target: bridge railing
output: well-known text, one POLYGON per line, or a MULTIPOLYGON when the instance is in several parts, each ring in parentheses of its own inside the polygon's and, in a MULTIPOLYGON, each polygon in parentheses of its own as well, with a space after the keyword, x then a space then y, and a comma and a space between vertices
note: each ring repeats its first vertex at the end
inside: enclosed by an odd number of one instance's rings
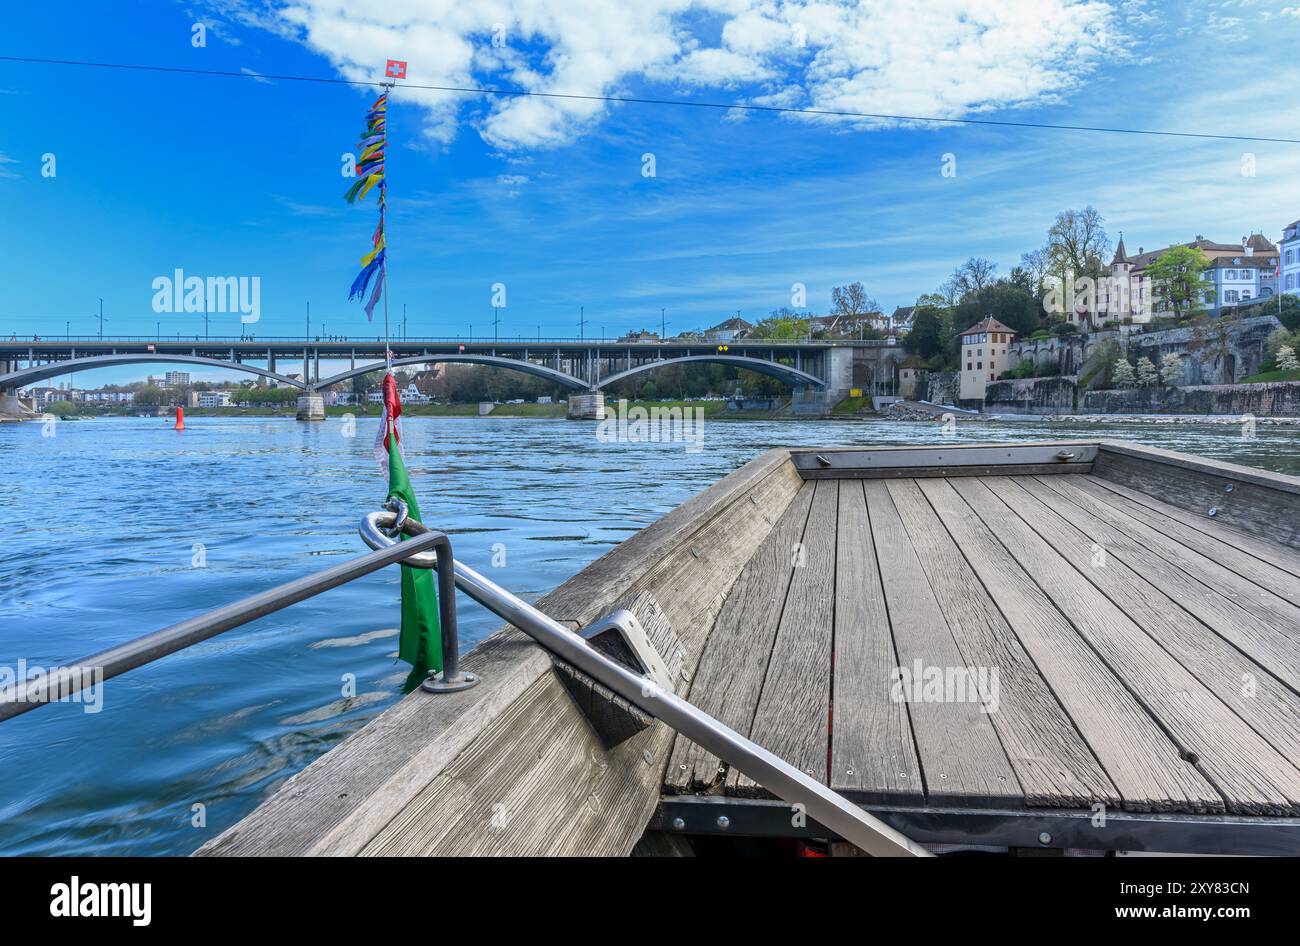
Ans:
MULTIPOLYGON (((845 346, 850 347, 887 347, 899 344, 896 338, 858 340, 852 339, 749 339, 733 340, 669 338, 665 339, 637 339, 518 336, 486 337, 475 335, 454 335, 450 336, 425 336, 389 339, 387 344, 396 350, 422 346, 469 344, 480 346, 496 345, 513 347, 556 345, 598 347, 627 347, 653 349, 660 347, 710 347, 722 345, 744 348, 773 348, 845 346)), ((268 336, 211 336, 176 334, 172 335, 113 336, 23 335, 0 336, 0 350, 23 350, 35 346, 99 346, 157 344, 192 346, 247 346, 254 351, 269 345, 299 346, 354 345, 382 345, 386 342, 380 335, 268 336)))

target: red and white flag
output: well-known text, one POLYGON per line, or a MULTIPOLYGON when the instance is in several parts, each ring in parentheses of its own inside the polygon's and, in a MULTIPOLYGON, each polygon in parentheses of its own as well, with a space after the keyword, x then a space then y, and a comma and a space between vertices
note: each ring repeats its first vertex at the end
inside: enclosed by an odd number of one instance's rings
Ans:
POLYGON ((406 78, 407 62, 388 59, 386 66, 386 76, 390 78, 406 78))
POLYGON ((400 421, 402 409, 396 381, 390 364, 382 383, 383 403, 383 414, 374 447, 374 455, 384 472, 388 474, 390 449, 395 441, 397 450, 401 454, 401 426, 400 421))

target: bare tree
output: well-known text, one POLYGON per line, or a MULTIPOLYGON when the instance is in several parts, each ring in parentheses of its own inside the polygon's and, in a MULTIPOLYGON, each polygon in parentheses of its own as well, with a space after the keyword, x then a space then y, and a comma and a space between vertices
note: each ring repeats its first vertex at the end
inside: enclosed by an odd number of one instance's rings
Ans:
POLYGON ((1028 273, 1033 284, 1032 292, 1036 295, 1041 295, 1043 291, 1045 278, 1049 275, 1051 267, 1051 255, 1050 248, 1046 246, 1021 255, 1021 266, 1028 273))
POLYGON ((864 317, 879 318, 881 314, 876 300, 869 296, 863 284, 858 280, 846 286, 832 288, 832 306, 830 315, 860 323, 864 317))
POLYGON ((949 281, 958 301, 973 293, 977 292, 994 282, 997 264, 988 259, 972 257, 955 269, 949 281))
POLYGON ((1095 208, 1088 206, 1080 210, 1068 209, 1060 212, 1048 232, 1048 241, 1045 249, 1050 257, 1050 274, 1064 280, 1072 275, 1076 279, 1084 276, 1097 277, 1105 273, 1107 265, 1106 257, 1111 253, 1111 242, 1104 228, 1104 219, 1095 208))

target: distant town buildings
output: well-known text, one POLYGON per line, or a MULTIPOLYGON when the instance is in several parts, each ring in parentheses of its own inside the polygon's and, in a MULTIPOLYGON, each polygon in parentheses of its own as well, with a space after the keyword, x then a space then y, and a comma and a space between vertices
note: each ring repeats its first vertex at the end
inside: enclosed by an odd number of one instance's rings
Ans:
POLYGON ((173 371, 165 372, 164 379, 164 386, 169 387, 180 387, 189 386, 191 382, 191 376, 189 372, 173 371))
POLYGON ((1017 333, 1006 325, 990 317, 972 326, 963 333, 961 340, 961 368, 959 396, 961 400, 983 400, 987 383, 996 380, 997 376, 1011 367, 1007 350, 1017 333))

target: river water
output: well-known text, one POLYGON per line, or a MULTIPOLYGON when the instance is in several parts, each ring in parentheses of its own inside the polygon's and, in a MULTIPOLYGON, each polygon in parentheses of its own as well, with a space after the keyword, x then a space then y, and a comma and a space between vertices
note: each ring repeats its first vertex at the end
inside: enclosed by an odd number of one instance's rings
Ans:
MULTIPOLYGON (((50 437, 39 423, 0 425, 0 667, 53 667, 360 554, 356 522, 383 500, 385 483, 371 455, 376 419, 360 420, 352 437, 343 419, 311 425, 278 418, 194 418, 181 433, 159 419, 119 418, 59 423, 50 437)), ((106 683, 99 709, 70 703, 47 706, 0 725, 0 854, 185 854, 233 823, 298 771, 401 697, 409 668, 396 660, 398 570, 390 568, 106 683)), ((625 538, 770 446, 1002 441, 1104 436, 1141 442, 1300 475, 1300 429, 1260 425, 1252 439, 1234 425, 1046 425, 1030 422, 961 425, 950 439, 933 424, 870 422, 708 422, 701 451, 683 443, 598 443, 593 424, 544 419, 406 418, 407 458, 426 519, 452 534, 458 558, 533 601, 625 538)), ((500 626, 490 614, 461 598, 462 643, 470 647, 500 626)))

